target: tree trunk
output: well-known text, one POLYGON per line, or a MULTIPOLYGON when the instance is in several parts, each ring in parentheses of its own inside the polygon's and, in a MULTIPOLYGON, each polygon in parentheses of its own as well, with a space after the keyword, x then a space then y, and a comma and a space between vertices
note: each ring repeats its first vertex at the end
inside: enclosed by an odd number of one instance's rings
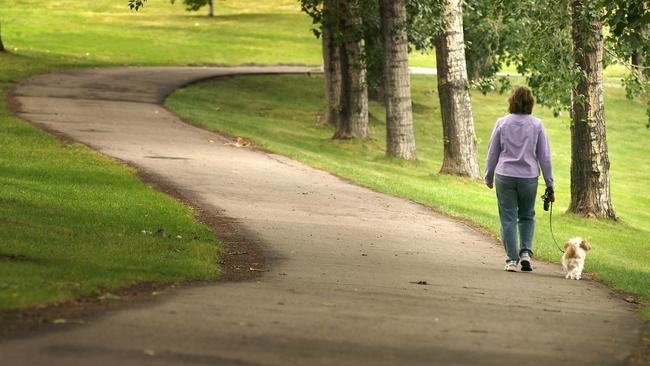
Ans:
POLYGON ((408 160, 417 160, 416 149, 413 127, 410 76, 408 66, 408 41, 405 27, 406 15, 405 0, 381 0, 381 15, 384 57, 384 74, 386 117, 386 130, 387 134, 386 145, 386 155, 397 157, 408 160))
MULTIPOLYGON (((631 62, 633 66, 640 67, 646 67, 646 59, 645 50, 643 45, 639 45, 639 47, 633 51, 631 58, 631 62)), ((640 39, 645 39, 648 32, 648 23, 642 23, 635 27, 635 32, 642 38, 640 39)), ((644 76, 648 75, 647 70, 641 69, 644 76)), ((645 12, 645 5, 641 4, 641 5, 645 12)))
POLYGON ((368 84, 368 98, 377 102, 385 106, 385 87, 383 42, 384 44, 380 28, 374 29, 374 24, 372 28, 369 26, 365 27, 364 44, 366 55, 366 64, 368 84))
MULTIPOLYGON (((641 46, 632 53, 631 61, 632 65, 636 66, 641 70, 641 74, 645 80, 650 79, 650 70, 646 61, 645 47, 641 46)), ((635 31, 644 39, 648 33, 648 24, 643 24, 636 27, 635 31)))
POLYGON ((332 0, 325 0, 323 4, 323 9, 324 19, 322 24, 321 33, 323 54, 325 85, 325 91, 327 102, 326 122, 337 129, 340 124, 341 116, 341 67, 340 48, 335 41, 333 34, 336 30, 336 21, 331 13, 332 0))
POLYGON ((492 68, 492 61, 488 55, 480 55, 476 53, 472 53, 470 56, 466 51, 466 61, 468 77, 469 81, 475 81, 480 79, 484 75, 489 75, 489 72, 492 68))
POLYGON ((2 41, 1 27, 1 23, 0 25, 0 52, 6 51, 5 50, 5 48, 2 41))
POLYGON ((462 18, 462 0, 446 0, 444 14, 446 22, 445 30, 436 41, 436 52, 439 95, 443 129, 444 158, 441 173, 462 175, 474 178, 480 178, 473 119, 471 105, 465 60, 462 18))
POLYGON ((605 127, 602 76, 603 39, 602 26, 593 7, 588 0, 572 0, 572 27, 573 49, 575 62, 586 75, 572 90, 572 117, 571 134, 572 148, 571 181, 571 201, 568 211, 590 217, 616 218, 611 199, 609 176, 609 161, 605 127))
POLYGON ((366 71, 363 59, 363 45, 359 30, 361 25, 360 8, 359 0, 341 1, 342 14, 341 25, 343 36, 343 43, 340 49, 342 85, 341 92, 341 120, 333 139, 345 139, 354 138, 369 139, 370 135, 368 123, 368 99, 366 79, 366 71))
POLYGON ((214 17, 214 0, 209 0, 209 12, 208 16, 210 17, 214 17))

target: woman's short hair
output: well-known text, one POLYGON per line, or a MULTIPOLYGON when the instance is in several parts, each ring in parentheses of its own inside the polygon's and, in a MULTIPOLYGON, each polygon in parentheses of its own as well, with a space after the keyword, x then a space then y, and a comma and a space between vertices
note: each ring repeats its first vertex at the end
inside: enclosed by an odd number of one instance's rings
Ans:
POLYGON ((509 112, 515 114, 531 114, 535 101, 532 93, 530 89, 524 86, 521 86, 514 89, 508 99, 509 105, 509 112))

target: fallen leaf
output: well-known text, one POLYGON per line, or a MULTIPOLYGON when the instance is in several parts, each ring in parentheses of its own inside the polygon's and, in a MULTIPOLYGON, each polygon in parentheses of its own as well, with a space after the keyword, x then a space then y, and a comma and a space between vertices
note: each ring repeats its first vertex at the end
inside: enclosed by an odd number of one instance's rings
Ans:
POLYGON ((245 255, 249 253, 245 251, 243 252, 228 252, 227 255, 232 256, 241 255, 245 255))
POLYGON ((101 300, 116 300, 120 299, 120 296, 113 294, 109 292, 108 292, 98 298, 101 300))
POLYGON ((246 147, 251 145, 251 142, 241 137, 237 137, 236 142, 234 145, 234 146, 239 147, 246 147))
POLYGON ((67 323, 67 320, 62 318, 58 318, 60 319, 56 319, 51 322, 54 324, 63 324, 67 323))
POLYGON ((428 282, 425 280, 422 280, 418 281, 413 281, 409 283, 420 285, 428 285, 428 282))
POLYGON ((625 297, 624 300, 629 303, 636 304, 640 303, 633 297, 629 296, 627 297, 625 297))
POLYGON ((164 227, 160 227, 157 231, 156 233, 161 236, 164 237, 168 236, 167 235, 166 230, 164 227))
POLYGON ((155 354, 156 354, 154 350, 150 349, 144 349, 144 354, 150 356, 155 356, 155 354))

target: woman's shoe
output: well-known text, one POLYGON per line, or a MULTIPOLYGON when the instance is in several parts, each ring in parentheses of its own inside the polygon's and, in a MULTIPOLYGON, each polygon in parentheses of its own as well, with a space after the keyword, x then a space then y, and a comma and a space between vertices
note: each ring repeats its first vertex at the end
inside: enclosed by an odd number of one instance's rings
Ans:
POLYGON ((506 262, 505 271, 513 272, 516 272, 517 266, 517 262, 515 261, 508 261, 506 262))
POLYGON ((527 253, 522 253, 521 257, 520 255, 521 270, 525 272, 530 272, 532 271, 531 258, 529 254, 527 253))

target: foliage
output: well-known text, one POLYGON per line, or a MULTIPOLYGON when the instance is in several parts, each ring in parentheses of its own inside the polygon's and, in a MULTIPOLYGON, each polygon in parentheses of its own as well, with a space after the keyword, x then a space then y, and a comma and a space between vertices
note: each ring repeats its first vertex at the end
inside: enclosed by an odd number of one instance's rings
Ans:
POLYGON ((446 1, 444 0, 406 0, 407 16, 407 29, 410 45, 420 51, 424 51, 433 49, 435 44, 435 40, 444 29, 445 23, 441 15, 446 1))
POLYGON ((603 18, 609 29, 609 33, 606 38, 607 46, 619 57, 624 60, 629 60, 635 52, 640 52, 644 54, 650 54, 650 43, 647 28, 650 23, 650 10, 644 3, 637 0, 600 0, 599 6, 604 9, 603 18))
POLYGON ((569 0, 549 1, 530 1, 519 2, 515 1, 516 5, 511 6, 508 16, 517 17, 528 30, 520 34, 523 38, 512 51, 513 62, 517 65, 518 72, 528 75, 528 83, 535 92, 538 103, 550 107, 556 116, 571 107, 571 90, 578 82, 583 75, 574 62, 571 33, 572 27, 571 13, 569 0))
MULTIPOLYGON (((195 11, 199 10, 203 6, 209 5, 211 0, 182 0, 186 6, 186 10, 191 11, 195 11)), ((137 11, 144 6, 144 3, 148 0, 128 0, 128 4, 129 8, 137 11)), ((173 5, 177 0, 170 0, 173 5)))
MULTIPOLYGON (((479 78, 474 84, 484 91, 494 88, 491 82, 496 71, 503 65, 516 65, 518 72, 527 75, 529 84, 535 92, 538 102, 551 108, 556 116, 571 107, 571 90, 585 74, 575 63, 572 42, 572 22, 570 0, 497 0, 467 0, 465 23, 467 46, 468 69, 475 67, 474 60, 488 60, 480 63, 478 72, 472 71, 479 78)), ((606 52, 604 62, 630 65, 629 59, 635 51, 647 55, 650 47, 648 32, 639 32, 640 27, 647 26, 650 20, 647 7, 641 2, 633 0, 602 0, 598 1, 585 1, 585 11, 572 17, 598 17, 609 30, 605 40, 606 52)), ((630 67, 630 72, 623 81, 629 98, 635 98, 650 91, 648 83, 650 69, 642 67, 630 67)), ((650 121, 650 101, 648 107, 648 116, 650 121)))
MULTIPOLYGON (((604 10, 604 20, 609 29, 609 33, 605 39, 606 50, 612 58, 628 67, 629 73, 622 81, 626 88, 626 94, 629 99, 633 99, 643 95, 650 96, 650 56, 650 33, 648 29, 650 22, 650 12, 646 3, 634 0, 601 0, 599 4, 604 10), (635 55, 641 55, 641 65, 627 60, 633 60, 635 55)), ((648 122, 646 127, 650 128, 650 99, 647 105, 648 122)))
POLYGON ((130 9, 133 9, 137 11, 141 8, 144 7, 144 2, 145 4, 146 0, 128 0, 128 5, 130 9))
POLYGON ((364 44, 365 62, 367 73, 367 81, 369 90, 378 90, 383 84, 383 58, 383 43, 381 25, 381 21, 379 5, 379 1, 364 2, 365 7, 362 13, 362 20, 364 36, 364 44))
POLYGON ((500 69, 501 59, 505 53, 504 41, 517 38, 506 36, 512 31, 505 28, 507 19, 503 17, 503 1, 466 0, 463 15, 463 27, 465 43, 465 53, 469 80, 477 81, 481 78, 494 76, 500 69))
MULTIPOLYGON (((191 11, 197 11, 201 8, 207 5, 209 5, 212 0, 183 0, 183 2, 186 6, 186 10, 191 11)), ((170 0, 170 1, 173 5, 176 1, 177 0, 170 0)))
MULTIPOLYGON (((444 23, 439 14, 446 0, 406 0, 407 14, 407 30, 410 46, 420 51, 433 50, 434 40, 444 27, 444 23)), ((342 15, 340 9, 336 6, 330 6, 323 12, 323 0, 300 0, 302 10, 312 18, 312 30, 316 38, 320 37, 320 26, 326 21, 336 25, 342 15)), ((366 39, 373 35, 380 36, 380 19, 378 1, 370 1, 352 0, 358 2, 362 9, 362 27, 356 31, 366 39)), ((369 45, 366 41, 366 54, 364 58, 369 67, 369 82, 373 82, 376 77, 373 78, 373 68, 381 68, 381 44, 377 42, 369 45)), ((339 43, 343 36, 335 26, 332 36, 339 43)))
POLYGON ((377 88, 381 85, 383 76, 383 62, 379 6, 378 1, 349 0, 345 7, 338 1, 329 1, 328 6, 324 6, 324 0, 300 0, 301 10, 312 18, 312 31, 318 39, 321 35, 321 27, 327 25, 330 30, 334 44, 341 44, 345 39, 364 39, 364 52, 362 61, 367 71, 367 82, 370 89, 377 88), (346 16, 346 8, 355 8, 360 10, 361 24, 355 29, 349 29, 344 32, 340 26, 342 18, 346 16))
MULTIPOLYGON (((321 34, 321 25, 328 21, 332 21, 336 24, 335 20, 339 18, 338 7, 328 7, 325 11, 323 8, 323 0, 300 0, 301 10, 312 19, 312 31, 317 38, 320 38, 321 34)), ((336 37, 336 33, 331 36, 336 37)))
POLYGON ((511 89, 510 79, 506 77, 496 77, 497 72, 501 70, 503 66, 510 67, 518 50, 522 48, 521 42, 524 38, 520 36, 528 31, 525 26, 518 18, 507 16, 509 3, 505 0, 466 0, 463 15, 463 22, 465 45, 465 49, 468 77, 474 87, 484 94, 496 90, 501 94, 511 89))

